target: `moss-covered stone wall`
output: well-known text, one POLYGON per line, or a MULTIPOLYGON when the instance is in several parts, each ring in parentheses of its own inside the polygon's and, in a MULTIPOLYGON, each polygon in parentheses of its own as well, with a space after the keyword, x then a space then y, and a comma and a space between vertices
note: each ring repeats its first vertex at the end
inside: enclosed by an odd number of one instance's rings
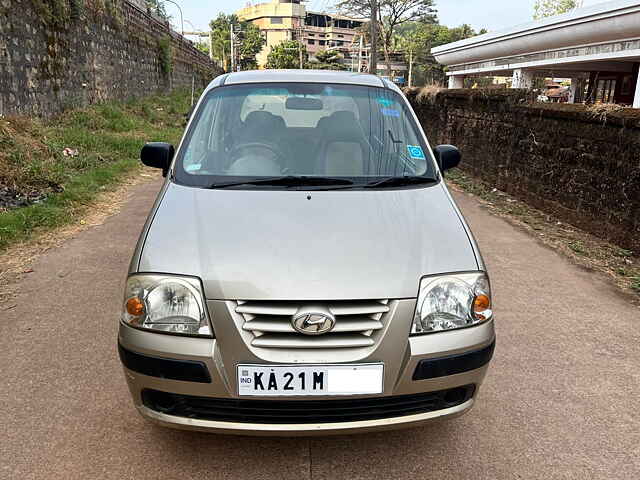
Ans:
POLYGON ((492 185, 593 234, 636 252, 640 251, 640 109, 627 109, 595 114, 583 105, 551 104, 532 104, 528 91, 518 90, 448 90, 421 93, 418 88, 406 92, 432 144, 449 143, 457 145, 462 151, 463 159, 462 168, 492 185))
POLYGON ((179 87, 190 87, 194 80, 197 87, 203 87, 218 73, 213 63, 190 42, 171 30, 166 22, 125 0, 0 0, 0 114, 51 115, 69 108, 95 103, 109 99, 124 99, 142 96, 179 87))

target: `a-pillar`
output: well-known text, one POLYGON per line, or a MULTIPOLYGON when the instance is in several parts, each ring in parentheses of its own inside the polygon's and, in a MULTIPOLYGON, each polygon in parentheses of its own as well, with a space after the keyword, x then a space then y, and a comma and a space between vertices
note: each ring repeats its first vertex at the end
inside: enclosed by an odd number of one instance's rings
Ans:
POLYGON ((529 89, 533 87, 534 76, 533 71, 529 70, 521 69, 515 69, 513 72, 512 84, 512 88, 516 88, 529 89))
POLYGON ((459 89, 464 88, 464 81, 465 77, 462 75, 453 75, 449 76, 449 81, 448 88, 451 89, 459 89))
POLYGON ((634 108, 640 108, 640 73, 639 71, 638 76, 636 82, 636 87, 633 105, 634 108))

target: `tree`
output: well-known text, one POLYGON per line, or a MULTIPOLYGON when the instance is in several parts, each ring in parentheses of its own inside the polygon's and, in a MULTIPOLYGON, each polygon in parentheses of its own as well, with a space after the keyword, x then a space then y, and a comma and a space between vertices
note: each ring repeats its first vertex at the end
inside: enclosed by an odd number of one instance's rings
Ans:
POLYGON ((209 47, 208 43, 200 42, 196 42, 195 45, 196 48, 200 51, 208 55, 209 55, 209 47))
POLYGON ((538 20, 544 18, 562 14, 571 11, 579 6, 578 0, 536 0, 534 7, 534 14, 533 19, 538 20))
POLYGON ((168 21, 172 18, 167 14, 165 6, 161 0, 145 0, 148 9, 149 9, 157 15, 164 19, 164 20, 168 21))
POLYGON ((262 49, 266 42, 258 27, 250 22, 241 22, 240 26, 240 30, 237 35, 240 41, 240 45, 238 49, 240 66, 242 70, 257 69, 256 56, 262 49))
POLYGON ((238 25, 236 35, 237 55, 242 69, 247 69, 256 68, 255 56, 262 48, 265 42, 257 26, 249 22, 240 22, 236 15, 226 15, 221 13, 218 17, 210 22, 213 51, 213 58, 218 61, 223 69, 228 72, 231 68, 231 25, 238 25))
POLYGON ((420 38, 417 31, 412 31, 403 36, 400 36, 396 42, 397 44, 404 53, 408 61, 408 76, 407 83, 408 87, 412 87, 413 81, 413 67, 417 53, 421 45, 420 38))
POLYGON ((294 40, 286 40, 273 47, 267 58, 266 68, 273 69, 293 69, 300 68, 300 50, 302 50, 302 60, 303 66, 308 60, 308 54, 305 46, 299 42, 294 40))
POLYGON ((308 64, 308 68, 323 70, 346 70, 347 68, 341 61, 344 57, 341 53, 335 50, 320 50, 315 55, 315 59, 311 59, 308 64))
MULTIPOLYGON (((399 27, 396 42, 405 54, 406 58, 412 67, 412 84, 444 84, 446 80, 446 72, 445 67, 437 63, 431 52, 432 48, 474 36, 478 34, 471 26, 465 24, 458 27, 451 28, 437 23, 407 22, 399 27)), ((487 33, 483 28, 482 33, 487 33)))
MULTIPOLYGON (((390 53, 394 50, 396 37, 396 30, 402 25, 408 22, 418 21, 427 24, 436 22, 435 10, 433 6, 433 0, 377 0, 379 15, 379 25, 380 37, 389 76, 392 76, 390 53)), ((371 14, 371 0, 343 0, 338 3, 338 9, 355 18, 368 18, 371 14)))
POLYGON ((231 51, 230 36, 230 27, 232 22, 237 22, 237 17, 234 15, 227 15, 220 13, 218 17, 210 22, 211 36, 212 58, 218 61, 223 70, 226 72, 230 71, 230 55, 231 51))

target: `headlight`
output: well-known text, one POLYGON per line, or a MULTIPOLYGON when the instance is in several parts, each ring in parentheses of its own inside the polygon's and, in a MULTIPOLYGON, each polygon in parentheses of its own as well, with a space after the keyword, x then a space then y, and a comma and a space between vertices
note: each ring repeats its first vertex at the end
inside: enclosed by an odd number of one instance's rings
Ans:
POLYGON ((451 274, 423 278, 420 284, 419 294, 411 334, 418 334, 457 329, 481 323, 492 318, 491 290, 489 280, 484 272, 471 273, 451 274))
POLYGON ((140 274, 130 276, 127 280, 122 318, 125 323, 137 328, 177 334, 211 336, 212 332, 205 308, 201 285, 199 280, 195 278, 163 275, 140 274))

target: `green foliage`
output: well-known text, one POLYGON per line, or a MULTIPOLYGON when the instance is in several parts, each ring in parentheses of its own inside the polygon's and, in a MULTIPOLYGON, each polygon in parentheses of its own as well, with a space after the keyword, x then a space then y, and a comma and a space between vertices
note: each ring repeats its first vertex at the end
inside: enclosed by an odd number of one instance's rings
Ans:
POLYGON ((242 70, 257 69, 256 56, 266 43, 266 39, 262 35, 258 27, 250 22, 240 22, 240 28, 241 30, 238 34, 240 45, 238 48, 239 54, 239 59, 242 70))
POLYGON ((162 0, 144 0, 148 8, 154 13, 167 21, 168 21, 172 18, 166 13, 166 8, 162 0))
POLYGON ((242 70, 256 68, 256 63, 255 58, 265 44, 265 40, 262 36, 258 27, 250 22, 244 22, 239 20, 236 15, 226 15, 221 13, 217 18, 210 22, 210 26, 212 34, 213 54, 213 58, 218 61, 221 67, 228 72, 231 68, 231 44, 230 31, 232 23, 237 30, 236 37, 237 59, 240 63, 242 70))
POLYGON ((209 44, 205 42, 196 42, 195 45, 196 49, 208 55, 209 55, 210 50, 209 48, 209 44))
POLYGON ((230 29, 231 23, 237 22, 237 17, 234 15, 227 15, 220 13, 218 17, 210 22, 210 26, 212 38, 212 56, 226 72, 230 71, 231 65, 230 58, 231 50, 230 29))
POLYGON ((345 57, 341 53, 335 50, 320 50, 315 55, 315 60, 310 60, 307 64, 307 68, 321 70, 346 70, 349 68, 340 61, 345 57))
POLYGON ((43 24, 55 31, 66 31, 68 28, 71 15, 71 8, 70 3, 66 0, 31 0, 35 10, 43 24))
POLYGON ((308 53, 304 44, 294 40, 287 40, 273 47, 267 58, 266 68, 271 69, 293 69, 300 68, 300 50, 302 50, 302 61, 304 66, 308 60, 308 53))
POLYGON ((577 8, 578 4, 578 0, 536 0, 534 7, 534 12, 533 19, 538 20, 544 18, 562 14, 577 8))
POLYGON ((100 191, 118 183, 122 176, 140 166, 139 151, 146 141, 168 141, 177 144, 183 131, 184 114, 189 110, 191 92, 181 91, 167 96, 156 96, 124 102, 111 102, 87 108, 67 112, 45 124, 39 121, 18 117, 0 119, 0 185, 6 185, 22 194, 37 191, 48 195, 44 201, 25 207, 0 212, 0 251, 12 244, 26 240, 34 233, 74 222, 100 191), (67 147, 78 150, 78 156, 63 156, 62 151, 67 147))
POLYGON ((157 40, 157 44, 158 58, 160 69, 163 75, 167 77, 171 74, 173 67, 173 54, 171 42, 171 37, 165 37, 157 40))
MULTIPOLYGON (((409 22, 418 22, 424 24, 432 24, 436 22, 434 0, 378 0, 380 42, 388 68, 391 68, 390 54, 394 51, 397 29, 409 22)), ((367 19, 371 17, 371 0, 343 0, 338 3, 338 9, 353 17, 367 19)))
POLYGON ((415 22, 411 21, 400 26, 394 42, 395 48, 404 52, 407 61, 410 53, 414 63, 414 85, 444 85, 446 81, 446 72, 445 67, 437 63, 430 52, 432 48, 475 36, 487 32, 484 29, 477 33, 470 25, 464 24, 457 27, 449 27, 435 23, 415 22))

